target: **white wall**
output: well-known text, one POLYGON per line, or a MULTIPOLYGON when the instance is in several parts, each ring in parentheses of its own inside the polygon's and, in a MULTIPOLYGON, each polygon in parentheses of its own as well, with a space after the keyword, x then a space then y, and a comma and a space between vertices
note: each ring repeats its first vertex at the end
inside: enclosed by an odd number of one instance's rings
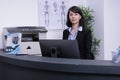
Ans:
POLYGON ((119 38, 120 30, 119 32, 120 28, 120 21, 119 23, 120 19, 120 14, 119 16, 120 10, 120 1, 118 0, 94 0, 90 1, 92 0, 87 0, 87 4, 96 12, 94 12, 95 20, 94 26, 96 38, 97 37, 101 39, 101 42, 100 47, 101 45, 100 51, 100 55, 96 57, 98 58, 96 59, 111 60, 112 58, 112 51, 116 49, 119 45, 120 47, 120 36, 119 38))
POLYGON ((96 55, 96 59, 99 60, 103 60, 104 58, 104 2, 103 1, 105 0, 94 0, 90 1, 92 0, 87 0, 87 5, 92 9, 93 9, 94 12, 93 13, 94 18, 95 22, 93 24, 94 29, 94 33, 96 38, 101 40, 100 45, 100 52, 98 54, 100 55, 96 55))
POLYGON ((0 48, 4 47, 2 45, 2 31, 3 27, 8 27, 19 26, 34 25, 38 25, 38 0, 0 0, 0 48))
POLYGON ((81 5, 86 6, 87 5, 86 0, 69 0, 69 7, 73 6, 77 6, 81 5))
POLYGON ((111 52, 117 48, 119 45, 120 47, 120 0, 104 0, 104 39, 105 53, 104 51, 105 57, 104 55, 105 60, 111 60, 112 56, 112 53, 111 52))

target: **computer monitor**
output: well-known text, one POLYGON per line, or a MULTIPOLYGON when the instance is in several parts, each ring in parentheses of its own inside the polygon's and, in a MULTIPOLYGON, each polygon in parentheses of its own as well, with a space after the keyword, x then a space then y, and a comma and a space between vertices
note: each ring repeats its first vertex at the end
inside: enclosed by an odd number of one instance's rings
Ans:
POLYGON ((78 45, 77 40, 40 40, 40 46, 41 48, 42 56, 49 57, 66 58, 80 59, 80 55, 78 45))

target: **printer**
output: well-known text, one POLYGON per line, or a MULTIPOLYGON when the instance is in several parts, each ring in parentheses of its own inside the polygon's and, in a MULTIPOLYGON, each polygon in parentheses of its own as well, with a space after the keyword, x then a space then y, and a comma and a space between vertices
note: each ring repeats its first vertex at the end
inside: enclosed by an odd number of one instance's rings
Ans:
POLYGON ((30 54, 32 55, 37 54, 41 54, 41 50, 39 42, 39 39, 46 39, 47 34, 46 36, 47 30, 46 31, 45 27, 37 26, 38 27, 34 26, 25 26, 21 27, 5 27, 3 30, 4 39, 3 37, 4 41, 3 39, 4 43, 4 49, 5 53, 12 54, 30 54))

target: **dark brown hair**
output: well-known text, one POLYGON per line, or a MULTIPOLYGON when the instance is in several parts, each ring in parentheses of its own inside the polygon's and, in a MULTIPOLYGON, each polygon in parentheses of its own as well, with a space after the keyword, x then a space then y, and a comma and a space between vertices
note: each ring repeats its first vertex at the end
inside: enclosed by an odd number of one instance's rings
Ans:
POLYGON ((72 24, 69 18, 69 15, 70 11, 75 12, 73 13, 78 13, 81 17, 80 21, 79 22, 79 26, 85 27, 84 26, 84 17, 80 8, 76 6, 71 6, 73 7, 69 8, 67 15, 67 20, 66 24, 68 27, 72 27, 72 24))

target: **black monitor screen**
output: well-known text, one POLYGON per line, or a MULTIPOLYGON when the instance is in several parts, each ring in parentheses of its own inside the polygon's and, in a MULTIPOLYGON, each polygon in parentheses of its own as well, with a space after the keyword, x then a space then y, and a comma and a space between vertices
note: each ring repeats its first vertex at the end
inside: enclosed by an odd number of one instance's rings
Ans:
POLYGON ((43 56, 47 57, 51 57, 66 58, 70 58, 79 59, 80 57, 80 55, 78 45, 77 40, 40 40, 40 44, 42 55, 43 56))

